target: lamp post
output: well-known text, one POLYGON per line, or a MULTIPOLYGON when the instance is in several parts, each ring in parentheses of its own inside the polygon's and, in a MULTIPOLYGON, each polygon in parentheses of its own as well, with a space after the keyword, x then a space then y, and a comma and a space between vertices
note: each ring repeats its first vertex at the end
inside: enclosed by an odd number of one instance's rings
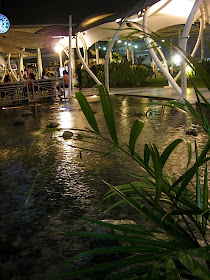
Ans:
POLYGON ((71 70, 72 62, 72 52, 71 54, 72 46, 72 15, 69 15, 69 60, 68 64, 69 80, 69 88, 67 98, 70 98, 71 97, 71 93, 72 79, 72 68, 71 70))

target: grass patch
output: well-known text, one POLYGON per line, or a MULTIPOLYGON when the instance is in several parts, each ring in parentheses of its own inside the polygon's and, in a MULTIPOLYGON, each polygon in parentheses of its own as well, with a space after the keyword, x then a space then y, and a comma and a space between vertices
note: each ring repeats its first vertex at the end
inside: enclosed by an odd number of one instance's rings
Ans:
MULTIPOLYGON (((163 87, 168 85, 168 81, 164 75, 160 74, 158 74, 157 78, 152 77, 148 77, 144 83, 143 86, 144 87, 163 87)), ((192 78, 194 83, 197 88, 206 88, 206 87, 202 81, 199 76, 193 76, 192 78)), ((191 88, 193 87, 192 83, 188 80, 188 87, 191 88)), ((180 87, 181 85, 181 78, 179 78, 177 82, 180 87)))

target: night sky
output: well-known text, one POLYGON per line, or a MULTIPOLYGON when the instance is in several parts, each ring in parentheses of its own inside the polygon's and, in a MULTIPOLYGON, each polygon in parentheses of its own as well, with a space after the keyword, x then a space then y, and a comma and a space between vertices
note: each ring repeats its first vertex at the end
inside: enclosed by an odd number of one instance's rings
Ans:
POLYGON ((42 24, 68 24, 69 15, 73 15, 72 16, 73 23, 78 24, 85 18, 92 15, 101 13, 106 12, 122 12, 128 10, 140 1, 138 0, 84 0, 59 0, 45 1, 41 0, 31 1, 20 1, 10 2, 6 0, 1 0, 0 8, 0 12, 8 16, 12 25, 42 24))

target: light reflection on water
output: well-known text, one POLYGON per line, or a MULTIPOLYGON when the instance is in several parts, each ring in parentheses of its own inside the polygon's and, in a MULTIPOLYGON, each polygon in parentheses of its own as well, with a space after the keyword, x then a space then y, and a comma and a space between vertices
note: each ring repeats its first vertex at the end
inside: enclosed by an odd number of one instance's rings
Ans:
MULTIPOLYGON (((99 147, 100 151, 105 151, 111 147, 104 143, 97 143, 97 141, 89 140, 93 145, 78 141, 75 130, 72 139, 65 140, 61 137, 64 129, 77 128, 83 129, 88 125, 75 99, 73 99, 68 102, 59 104, 59 103, 50 104, 46 103, 27 106, 34 114, 30 116, 24 117, 25 126, 13 126, 13 119, 20 116, 25 107, 18 107, 7 110, 1 110, 0 115, 1 137, 0 147, 1 157, 0 169, 12 162, 24 161, 27 165, 27 153, 33 138, 40 134, 50 122, 58 122, 63 130, 45 134, 38 136, 37 140, 32 152, 32 165, 39 170, 56 163, 56 167, 47 175, 44 181, 48 190, 59 190, 63 195, 75 197, 83 197, 88 196, 92 186, 96 189, 98 185, 103 186, 99 178, 103 178, 114 184, 121 183, 127 178, 121 174, 118 168, 125 167, 135 167, 132 162, 118 154, 117 157, 108 157, 104 158, 97 154, 83 151, 78 148, 73 148, 72 145, 89 148, 91 147, 95 150, 99 147), (85 182, 86 189, 74 187, 85 182)), ((188 116, 177 111, 167 108, 163 111, 159 108, 153 107, 149 114, 146 116, 148 109, 145 104, 151 102, 151 99, 144 98, 119 96, 112 98, 116 120, 116 125, 121 142, 129 143, 129 136, 132 125, 136 118, 139 118, 146 123, 136 145, 137 151, 142 155, 145 143, 155 143, 162 152, 167 145, 177 138, 182 138, 194 144, 195 137, 184 134, 191 127, 192 121, 188 116)), ((170 164, 166 166, 166 170, 172 170, 174 174, 179 173, 185 169, 187 160, 187 154, 184 143, 176 148, 176 154, 173 154, 170 159, 170 164), (177 158, 180 159, 177 167, 177 158)), ((98 96, 88 98, 95 115, 101 131, 107 135, 107 129, 104 123, 102 110, 98 96)), ((201 127, 198 127, 198 135, 196 139, 201 146, 206 142, 206 136, 202 131, 201 127)))
MULTIPOLYGON (((45 168, 56 164, 54 168, 41 177, 38 183, 38 194, 36 187, 32 193, 32 197, 35 201, 31 208, 27 209, 27 215, 30 219, 38 214, 37 218, 31 222, 34 226, 34 231, 44 233, 44 237, 28 238, 27 232, 27 240, 37 240, 38 244, 30 245, 38 247, 42 253, 41 261, 44 272, 50 273, 52 266, 63 267, 64 258, 81 250, 87 249, 88 244, 82 239, 73 239, 63 234, 65 230, 81 231, 92 230, 83 221, 79 222, 72 216, 83 216, 94 219, 106 218, 131 219, 142 224, 144 220, 126 205, 114 209, 103 216, 103 210, 107 209, 107 205, 101 208, 101 200, 103 195, 108 189, 101 179, 114 185, 126 183, 130 178, 124 170, 126 168, 139 170, 137 166, 121 153, 115 152, 114 156, 103 157, 99 154, 84 150, 80 148, 91 148, 95 150, 106 151, 111 148, 107 143, 78 136, 78 132, 72 129, 73 137, 67 140, 62 137, 63 131, 73 128, 83 129, 89 126, 75 99, 71 99, 68 103, 46 103, 0 110, 0 185, 1 195, 0 212, 6 214, 12 214, 21 209, 30 189, 36 173, 29 179, 27 174, 33 166, 38 171, 44 170, 45 168), (31 110, 34 114, 23 118, 26 123, 22 126, 13 126, 13 120, 21 116, 21 112, 26 108, 31 110), (61 130, 40 134, 50 122, 59 122, 61 130), (35 136, 37 139, 32 150, 30 164, 28 160, 28 151, 35 136)), ((161 108, 152 108, 151 113, 146 116, 148 109, 144 104, 151 103, 152 99, 120 96, 116 97, 111 96, 116 120, 116 125, 120 142, 128 144, 130 131, 134 121, 138 118, 146 122, 136 145, 137 152, 142 156, 145 143, 155 143, 161 153, 174 139, 181 138, 194 144, 195 138, 200 148, 207 142, 207 137, 200 126, 197 127, 198 133, 197 137, 184 134, 194 122, 187 116, 177 111, 166 108, 163 115, 161 108)), ((169 163, 165 167, 165 172, 176 175, 185 170, 187 162, 187 154, 184 142, 176 148, 176 153, 171 154, 169 163)), ((104 122, 102 109, 99 100, 99 96, 88 98, 101 132, 108 137, 107 127, 104 122)), ((39 269, 39 275, 32 280, 46 279, 46 275, 42 276, 39 269)), ((6 227, 7 236, 11 233, 16 235, 15 231, 6 227)), ((30 222, 25 229, 31 229, 30 222)))

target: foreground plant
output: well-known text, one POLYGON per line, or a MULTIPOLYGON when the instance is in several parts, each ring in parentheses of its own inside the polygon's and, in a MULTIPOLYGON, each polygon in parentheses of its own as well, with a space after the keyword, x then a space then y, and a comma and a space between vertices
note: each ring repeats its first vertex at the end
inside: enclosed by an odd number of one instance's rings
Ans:
POLYGON ((136 224, 113 225, 109 223, 87 219, 82 220, 116 231, 112 234, 88 232, 69 232, 67 234, 96 239, 111 240, 119 242, 117 246, 91 249, 80 253, 69 259, 66 265, 82 257, 105 255, 113 255, 113 260, 95 264, 91 266, 67 272, 49 279, 72 279, 72 275, 77 275, 109 272, 104 280, 129 279, 209 279, 210 246, 208 241, 209 227, 208 179, 207 166, 210 143, 210 129, 200 101, 201 97, 209 108, 209 103, 196 88, 199 111, 199 116, 186 100, 184 105, 176 101, 171 101, 160 105, 169 106, 188 113, 199 122, 207 133, 207 141, 200 154, 195 140, 195 162, 190 163, 192 156, 192 148, 190 144, 186 145, 189 157, 186 171, 177 178, 173 176, 166 176, 163 169, 171 154, 183 140, 179 139, 174 140, 161 154, 156 145, 151 143, 145 144, 143 155, 138 154, 135 149, 136 143, 145 123, 137 118, 131 129, 129 142, 127 145, 119 143, 110 97, 107 91, 103 86, 99 86, 99 93, 105 120, 110 136, 102 135, 90 106, 82 92, 77 92, 76 97, 86 118, 92 129, 84 130, 90 137, 99 138, 110 143, 112 147, 106 154, 118 149, 136 162, 139 167, 139 171, 130 171, 135 179, 133 182, 118 186, 114 186, 108 182, 104 182, 110 189, 103 198, 104 201, 116 195, 120 197, 119 201, 112 205, 110 209, 125 203, 134 208, 139 214, 147 217, 154 226, 149 228, 136 224))

